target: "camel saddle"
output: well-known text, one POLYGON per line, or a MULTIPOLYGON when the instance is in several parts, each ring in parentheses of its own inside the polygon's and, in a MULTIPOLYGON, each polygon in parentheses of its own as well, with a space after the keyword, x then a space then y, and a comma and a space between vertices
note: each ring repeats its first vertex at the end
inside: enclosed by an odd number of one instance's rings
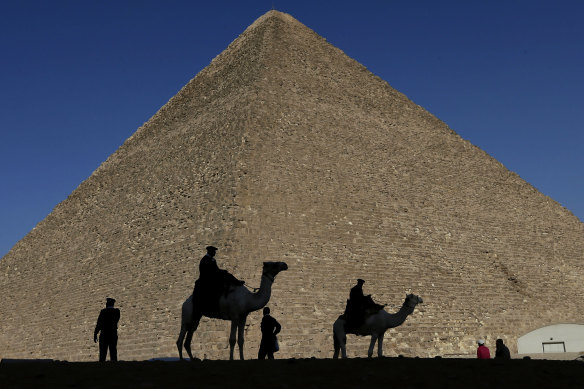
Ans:
POLYGON ((245 282, 237 279, 230 273, 225 270, 221 270, 216 277, 200 278, 196 280, 193 292, 193 303, 196 309, 199 309, 205 316, 213 318, 219 318, 219 301, 222 296, 226 297, 228 295, 235 289, 235 287, 243 285, 245 282))
POLYGON ((376 313, 383 309, 385 305, 378 304, 373 301, 369 294, 361 299, 354 301, 348 298, 345 311, 343 315, 346 323, 345 326, 347 330, 351 329, 355 329, 361 326, 365 321, 368 316, 376 313))

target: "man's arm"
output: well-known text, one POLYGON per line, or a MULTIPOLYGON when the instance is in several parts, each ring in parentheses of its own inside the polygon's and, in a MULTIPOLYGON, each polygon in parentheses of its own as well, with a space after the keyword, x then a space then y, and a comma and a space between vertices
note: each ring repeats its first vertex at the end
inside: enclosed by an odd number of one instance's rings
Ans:
POLYGON ((103 317, 102 312, 100 312, 96 325, 94 332, 94 342, 97 342, 97 338, 98 334, 101 330, 101 329, 103 322, 103 317))
POLYGON ((275 319, 273 319, 274 324, 275 328, 274 335, 277 335, 281 330, 281 326, 277 320, 275 319))

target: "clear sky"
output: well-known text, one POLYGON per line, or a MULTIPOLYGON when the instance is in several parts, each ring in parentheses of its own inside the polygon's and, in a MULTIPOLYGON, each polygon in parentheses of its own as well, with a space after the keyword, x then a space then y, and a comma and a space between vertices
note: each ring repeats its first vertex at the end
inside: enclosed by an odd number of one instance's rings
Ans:
POLYGON ((492 0, 452 0, 318 1, 314 0, 164 1, 66 1, 22 0, 0 2, 0 257, 40 222, 150 117, 258 17, 274 7, 299 20, 440 119, 465 139, 480 147, 546 195, 556 200, 584 221, 584 22, 584 1, 492 0))

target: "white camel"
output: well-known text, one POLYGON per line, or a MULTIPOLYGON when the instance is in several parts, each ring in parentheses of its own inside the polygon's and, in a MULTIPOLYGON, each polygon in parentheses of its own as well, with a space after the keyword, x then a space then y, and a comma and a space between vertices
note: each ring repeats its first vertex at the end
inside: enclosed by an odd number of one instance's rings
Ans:
POLYGON ((396 327, 402 324, 406 319, 413 312, 416 305, 423 302, 421 297, 412 294, 408 294, 401 308, 397 313, 391 314, 382 309, 375 313, 366 316, 364 323, 359 328, 346 328, 346 323, 345 316, 341 315, 335 322, 333 326, 334 350, 334 354, 333 358, 337 359, 339 355, 339 349, 342 353, 342 358, 347 358, 346 349, 346 334, 353 334, 361 336, 371 335, 371 342, 368 351, 368 357, 371 359, 376 340, 378 343, 378 356, 382 357, 383 354, 382 349, 383 338, 387 329, 396 327))
MULTIPOLYGON (((271 287, 277 274, 288 269, 287 263, 282 262, 264 262, 260 286, 259 290, 255 293, 250 292, 245 286, 234 286, 226 296, 221 296, 219 303, 219 315, 211 317, 231 321, 231 328, 229 340, 230 348, 230 360, 233 360, 234 348, 236 341, 236 330, 237 332, 237 341, 241 360, 244 359, 243 351, 244 339, 244 332, 246 320, 249 313, 261 309, 268 303, 271 293, 271 287)), ((181 327, 180 333, 176 343, 181 361, 183 358, 182 349, 183 345, 192 361, 194 358, 191 351, 191 343, 192 337, 198 326, 201 318, 201 314, 194 318, 193 311, 192 295, 182 304, 181 327)), ((204 316, 210 317, 203 312, 204 316)))

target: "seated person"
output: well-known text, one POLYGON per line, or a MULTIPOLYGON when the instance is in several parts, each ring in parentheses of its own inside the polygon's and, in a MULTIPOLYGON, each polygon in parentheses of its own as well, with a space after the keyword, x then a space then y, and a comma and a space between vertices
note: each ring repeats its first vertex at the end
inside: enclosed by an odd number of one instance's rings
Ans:
POLYGON ((384 306, 374 302, 370 295, 364 295, 362 287, 365 282, 363 279, 358 279, 356 285, 350 290, 350 298, 347 302, 345 313, 347 327, 354 328, 361 326, 364 322, 367 314, 375 313, 382 309, 384 306))
POLYGON ((245 281, 239 280, 226 270, 219 268, 214 257, 218 249, 212 246, 208 246, 206 255, 201 259, 199 267, 199 279, 195 282, 195 286, 193 292, 193 303, 196 303, 204 312, 211 311, 218 311, 218 305, 220 297, 228 293, 231 286, 239 286, 244 285, 245 281))

